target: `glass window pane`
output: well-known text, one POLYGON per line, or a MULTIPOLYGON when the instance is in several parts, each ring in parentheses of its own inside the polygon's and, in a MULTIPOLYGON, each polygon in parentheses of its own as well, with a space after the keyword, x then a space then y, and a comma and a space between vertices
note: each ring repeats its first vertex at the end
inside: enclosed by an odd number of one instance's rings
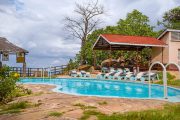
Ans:
POLYGON ((180 32, 172 32, 171 37, 172 41, 180 41, 180 32))

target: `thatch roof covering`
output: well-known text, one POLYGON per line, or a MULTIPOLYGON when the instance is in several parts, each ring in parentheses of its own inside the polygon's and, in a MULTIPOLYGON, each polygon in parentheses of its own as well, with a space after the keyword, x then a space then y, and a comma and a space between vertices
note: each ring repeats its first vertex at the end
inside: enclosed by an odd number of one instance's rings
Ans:
POLYGON ((103 61, 102 60, 101 66, 112 66, 114 64, 118 63, 118 61, 114 59, 109 58, 111 59, 107 59, 103 61))
POLYGON ((26 53, 28 53, 28 51, 24 49, 13 44, 6 39, 7 38, 0 37, 0 52, 4 52, 15 53, 21 52, 26 53))
POLYGON ((85 71, 89 70, 91 66, 89 65, 82 65, 78 67, 78 70, 85 70, 85 71))

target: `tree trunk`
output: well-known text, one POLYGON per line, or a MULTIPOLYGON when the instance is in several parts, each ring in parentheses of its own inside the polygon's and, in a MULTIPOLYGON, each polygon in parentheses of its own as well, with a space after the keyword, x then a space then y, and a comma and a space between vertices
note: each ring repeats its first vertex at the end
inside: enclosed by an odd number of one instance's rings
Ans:
POLYGON ((85 63, 85 51, 83 47, 84 47, 86 42, 86 38, 85 37, 82 39, 81 46, 81 65, 84 65, 85 63))

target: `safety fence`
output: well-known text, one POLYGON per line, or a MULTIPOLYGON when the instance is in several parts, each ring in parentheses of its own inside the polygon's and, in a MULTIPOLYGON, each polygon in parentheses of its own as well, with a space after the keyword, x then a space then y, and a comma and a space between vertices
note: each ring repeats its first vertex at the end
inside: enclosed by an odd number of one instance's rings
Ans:
POLYGON ((26 68, 25 72, 25 76, 23 70, 23 68, 21 67, 10 67, 10 72, 15 72, 19 73, 22 78, 22 76, 31 77, 43 77, 41 76, 47 77, 51 75, 51 76, 56 75, 66 74, 64 73, 68 71, 67 65, 62 65, 60 66, 55 66, 43 68, 26 68))

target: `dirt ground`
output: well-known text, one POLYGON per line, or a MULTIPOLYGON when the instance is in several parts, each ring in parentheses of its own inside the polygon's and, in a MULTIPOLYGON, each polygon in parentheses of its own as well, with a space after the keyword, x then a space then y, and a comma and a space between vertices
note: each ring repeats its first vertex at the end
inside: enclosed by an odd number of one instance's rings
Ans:
POLYGON ((14 114, 2 115, 0 116, 0 120, 76 120, 80 118, 83 114, 83 110, 78 106, 74 105, 79 103, 88 106, 92 106, 97 107, 96 110, 100 111, 103 113, 107 114, 111 114, 115 112, 121 112, 121 113, 129 111, 137 111, 150 109, 157 108, 162 108, 163 105, 167 103, 168 102, 156 100, 146 100, 132 99, 112 98, 89 97, 70 95, 54 92, 50 91, 56 86, 44 85, 35 85, 27 84, 23 86, 25 87, 32 90, 33 94, 29 96, 20 97, 18 98, 14 101, 12 102, 22 101, 26 101, 31 102, 35 104, 40 103, 40 106, 36 107, 28 108, 24 110, 20 113, 14 114), (49 113, 54 111, 63 112, 64 114, 60 117, 52 117, 48 116, 49 113), (101 102, 105 102, 108 104, 98 104, 101 102))

